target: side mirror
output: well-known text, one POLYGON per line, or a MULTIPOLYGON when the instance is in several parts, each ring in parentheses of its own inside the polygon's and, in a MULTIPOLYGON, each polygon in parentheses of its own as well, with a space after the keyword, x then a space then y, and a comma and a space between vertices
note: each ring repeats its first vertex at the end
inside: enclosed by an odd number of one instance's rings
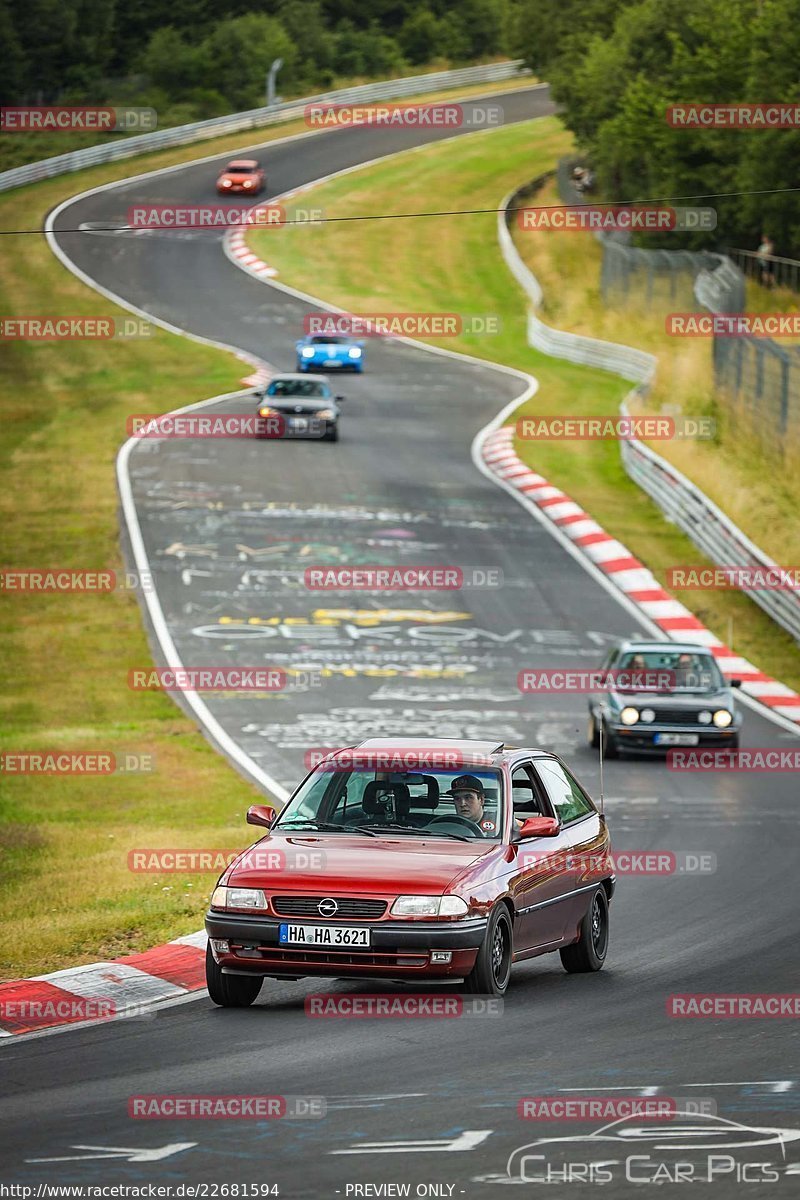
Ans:
POLYGON ((277 813, 272 807, 265 805, 253 805, 248 808, 246 819, 248 824, 256 825, 265 827, 269 829, 277 818, 277 813))
POLYGON ((337 402, 341 403, 347 399, 347 397, 343 395, 335 395, 334 398, 337 402))
POLYGON ((560 830, 559 821, 554 817, 537 816, 527 818, 519 829, 520 840, 532 837, 556 837, 560 830))
POLYGON ((729 680, 729 684, 731 688, 741 688, 742 684, 742 680, 738 678, 734 678, 729 680))

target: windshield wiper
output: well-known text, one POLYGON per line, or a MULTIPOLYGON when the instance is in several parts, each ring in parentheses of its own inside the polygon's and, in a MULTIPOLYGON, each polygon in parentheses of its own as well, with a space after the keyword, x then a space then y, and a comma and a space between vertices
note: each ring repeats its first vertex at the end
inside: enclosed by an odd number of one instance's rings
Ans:
POLYGON ((426 836, 436 837, 440 837, 455 839, 467 842, 471 842, 482 839, 467 837, 469 836, 463 834, 450 832, 448 833, 438 833, 428 830, 424 830, 426 836))
POLYGON ((289 826, 296 826, 324 830, 345 831, 341 825, 329 822, 305 819, 291 819, 291 818, 273 827, 274 828, 285 828, 289 826))

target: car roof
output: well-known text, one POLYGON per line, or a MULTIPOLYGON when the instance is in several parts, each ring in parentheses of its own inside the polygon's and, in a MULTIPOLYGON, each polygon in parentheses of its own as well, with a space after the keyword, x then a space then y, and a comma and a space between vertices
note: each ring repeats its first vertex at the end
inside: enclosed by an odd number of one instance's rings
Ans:
MULTIPOLYGON (((554 757, 554 751, 532 747, 506 747, 503 742, 496 739, 454 739, 416 736, 405 738, 386 737, 366 739, 352 747, 341 748, 347 750, 390 753, 400 750, 408 752, 421 751, 456 752, 464 757, 466 767, 471 757, 479 759, 482 765, 487 765, 485 760, 489 759, 497 766, 520 758, 541 757, 554 757)), ((341 751, 331 751, 329 757, 333 757, 341 751)))
POLYGON ((228 163, 227 169, 233 169, 237 167, 258 167, 259 165, 257 160, 244 159, 242 160, 233 160, 228 163))
POLYGON ((367 739, 359 743, 355 748, 365 750, 390 750, 418 748, 428 750, 459 750, 467 754, 491 755, 503 750, 504 744, 495 740, 459 739, 447 739, 420 737, 403 738, 377 738, 367 739))
POLYGON ((667 642, 655 639, 649 640, 638 640, 626 639, 619 643, 618 649, 628 651, 663 651, 667 650, 685 653, 700 653, 712 655, 711 649, 707 646, 699 643, 670 641, 667 642))
POLYGON ((301 373, 278 373, 271 377, 268 382, 268 386, 277 381, 311 380, 322 381, 329 383, 330 381, 328 376, 320 373, 301 373))

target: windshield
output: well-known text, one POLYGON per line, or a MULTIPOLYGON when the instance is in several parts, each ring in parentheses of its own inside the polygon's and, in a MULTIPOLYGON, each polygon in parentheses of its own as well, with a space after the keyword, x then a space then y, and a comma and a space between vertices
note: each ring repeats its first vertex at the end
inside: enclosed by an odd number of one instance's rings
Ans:
POLYGON ((619 691, 674 692, 715 692, 726 686, 722 675, 713 657, 708 654, 666 650, 632 652, 621 656, 613 669, 619 691))
POLYGON ((346 337, 338 336, 313 336, 309 338, 311 344, 320 345, 350 345, 350 339, 346 337))
POLYGON ((258 168, 254 166, 238 163, 231 163, 226 170, 231 173, 242 174, 254 174, 258 168))
POLYGON ((297 831, 303 828, 326 833, 368 831, 378 835, 382 832, 396 836, 499 840, 502 832, 503 810, 500 772, 483 768, 466 768, 415 773, 341 768, 324 762, 306 781, 281 815, 275 828, 297 831), (473 784, 476 797, 468 798, 465 780, 473 784), (457 785, 456 796, 449 794, 454 781, 457 785))
POLYGON ((275 380, 268 386, 266 394, 270 396, 281 397, 323 397, 330 394, 326 385, 318 381, 303 379, 291 379, 289 380, 275 380))

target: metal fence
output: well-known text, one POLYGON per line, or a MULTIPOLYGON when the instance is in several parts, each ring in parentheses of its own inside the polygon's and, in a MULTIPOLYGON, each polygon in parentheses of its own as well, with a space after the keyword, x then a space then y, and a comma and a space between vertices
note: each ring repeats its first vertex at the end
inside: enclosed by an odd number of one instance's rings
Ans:
MULTIPOLYGON (((632 245, 630 234, 625 232, 611 233, 597 231, 595 235, 602 244, 601 293, 605 304, 634 304, 650 307, 667 305, 674 309, 689 309, 693 306, 695 281, 700 273, 712 272, 725 261, 724 256, 703 251, 669 250, 651 250, 632 245)), ((577 190, 572 179, 572 170, 576 163, 576 159, 562 159, 558 164, 557 177, 560 197, 566 204, 579 205, 589 202, 586 193, 577 190)), ((739 291, 733 292, 730 298, 731 305, 740 297, 742 302, 728 311, 741 311, 744 297, 744 282, 742 278, 739 291)))
MULTIPOLYGON (((641 441, 631 439, 620 442, 623 465, 629 475, 659 506, 667 518, 685 533, 717 565, 775 567, 774 561, 762 551, 689 479, 641 441)), ((572 362, 589 364, 639 382, 623 403, 621 411, 627 415, 629 401, 648 387, 656 366, 655 357, 635 348, 556 330, 544 325, 533 310, 542 303, 542 289, 534 274, 521 258, 509 231, 513 210, 530 188, 526 188, 503 199, 498 217, 498 236, 503 257, 531 302, 528 330, 529 343, 543 352, 572 362)), ((768 615, 800 642, 800 594, 795 591, 758 590, 747 593, 768 615)), ((713 284, 714 271, 705 286, 713 284)))
POLYGON ((800 261, 775 255, 761 255, 756 251, 732 248, 727 248, 726 253, 745 275, 754 279, 760 283, 766 282, 768 286, 783 287, 796 292, 800 291, 800 261), (765 281, 763 277, 763 260, 769 264, 769 279, 765 281))
POLYGON ((341 104, 396 99, 430 92, 482 83, 502 82, 530 72, 523 69, 523 60, 519 59, 486 65, 401 78, 332 91, 271 106, 120 139, 43 160, 0 173, 0 191, 92 166, 121 160, 148 152, 188 144, 221 135, 269 126, 302 116, 306 105, 325 103, 341 104))
MULTIPOLYGON (((769 338, 742 335, 734 337, 715 333, 711 344, 714 382, 720 404, 720 416, 740 440, 754 440, 764 455, 790 470, 800 469, 800 347, 784 346, 769 338)), ((633 303, 664 311, 694 309, 699 304, 713 313, 742 313, 746 307, 746 277, 729 255, 681 250, 649 250, 631 245, 629 236, 597 233, 603 248, 601 291, 605 303, 633 303)), ((575 159, 561 160, 557 173, 559 192, 564 203, 585 204, 588 198, 574 187, 571 174, 575 159)), ((752 263, 757 258, 757 252, 735 251, 742 261, 752 263)), ((793 260, 775 260, 787 265, 787 272, 793 260)))

